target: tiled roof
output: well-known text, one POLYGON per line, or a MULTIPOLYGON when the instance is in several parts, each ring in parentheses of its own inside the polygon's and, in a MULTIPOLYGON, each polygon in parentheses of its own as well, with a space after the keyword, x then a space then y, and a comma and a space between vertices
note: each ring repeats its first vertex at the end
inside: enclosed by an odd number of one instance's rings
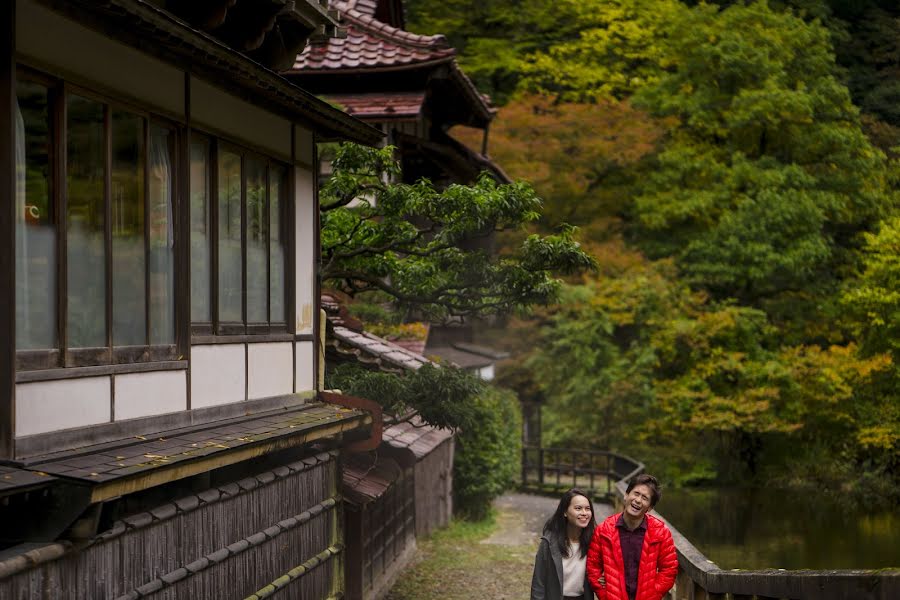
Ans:
POLYGON ((359 2, 333 2, 332 7, 341 11, 341 21, 346 30, 346 38, 332 38, 307 44, 298 56, 293 66, 293 70, 337 70, 399 67, 452 60, 456 50, 450 47, 445 37, 441 35, 426 36, 408 32, 381 22, 354 7, 359 2))
POLYGON ((45 486, 53 482, 56 478, 40 471, 34 472, 14 467, 8 466, 0 465, 0 497, 10 494, 29 490, 45 486))
POLYGON ((377 365, 380 369, 391 372, 400 372, 404 370, 418 370, 422 365, 434 363, 421 355, 415 353, 389 341, 367 332, 357 332, 342 326, 333 326, 333 335, 326 344, 340 354, 354 356, 359 362, 377 365))
POLYGON ((495 359, 479 354, 459 349, 452 346, 427 347, 428 354, 440 357, 442 360, 464 369, 487 367, 495 363, 495 359))
POLYGON ((357 505, 365 504, 381 496, 400 476, 401 468, 394 460, 381 456, 376 453, 352 454, 344 460, 342 467, 343 494, 345 499, 351 503, 357 505))
POLYGON ((421 111, 425 96, 424 92, 396 92, 392 93, 337 94, 325 95, 326 100, 343 108, 346 113, 358 118, 377 118, 375 119, 414 117, 418 116, 421 111))
POLYGON ((371 16, 374 16, 378 5, 378 0, 336 0, 330 5, 334 8, 341 10, 346 10, 351 9, 363 14, 371 16))
POLYGON ((383 441, 395 448, 410 450, 419 460, 433 451, 439 445, 453 436, 452 430, 446 429, 438 429, 424 424, 419 417, 415 417, 410 421, 393 425, 385 429, 383 433, 383 441))
POLYGON ((398 373, 407 370, 416 370, 425 364, 434 364, 422 355, 371 333, 365 331, 362 323, 350 316, 338 293, 329 292, 321 294, 321 307, 325 312, 328 325, 326 347, 337 354, 366 364, 375 366, 385 371, 398 373))

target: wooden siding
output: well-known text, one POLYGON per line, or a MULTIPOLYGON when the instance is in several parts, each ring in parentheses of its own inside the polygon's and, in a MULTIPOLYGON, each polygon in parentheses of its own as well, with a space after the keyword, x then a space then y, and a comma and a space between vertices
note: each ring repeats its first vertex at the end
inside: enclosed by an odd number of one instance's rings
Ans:
POLYGON ((449 524, 452 514, 452 506, 453 484, 452 479, 454 448, 454 438, 449 438, 416 463, 415 470, 415 505, 416 523, 415 532, 417 537, 428 535, 433 531, 449 524))
POLYGON ((347 600, 369 600, 382 597, 393 580, 411 557, 415 546, 415 523, 414 478, 412 469, 403 469, 397 479, 386 492, 371 502, 358 506, 346 505, 347 567, 347 600))
POLYGON ((60 557, 17 572, 0 581, 0 597, 88 599, 101 598, 244 598, 270 587, 282 591, 279 597, 323 599, 342 593, 340 506, 336 452, 325 452, 231 483, 171 502, 121 520, 79 548, 60 557))

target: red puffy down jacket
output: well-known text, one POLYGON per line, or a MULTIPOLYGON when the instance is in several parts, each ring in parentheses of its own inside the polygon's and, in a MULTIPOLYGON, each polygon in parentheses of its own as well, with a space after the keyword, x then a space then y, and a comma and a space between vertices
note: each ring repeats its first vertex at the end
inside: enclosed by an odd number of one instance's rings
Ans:
MULTIPOLYGON (((636 600, 660 600, 673 586, 677 575, 678 563, 674 544, 671 533, 661 520, 648 514, 647 518, 647 531, 644 537, 639 566, 636 600)), ((624 564, 619 535, 616 524, 620 514, 614 514, 601 523, 594 532, 587 556, 586 568, 588 579, 600 600, 628 600, 625 583, 624 564), (601 587, 598 582, 601 575, 605 577, 605 587, 601 587)))

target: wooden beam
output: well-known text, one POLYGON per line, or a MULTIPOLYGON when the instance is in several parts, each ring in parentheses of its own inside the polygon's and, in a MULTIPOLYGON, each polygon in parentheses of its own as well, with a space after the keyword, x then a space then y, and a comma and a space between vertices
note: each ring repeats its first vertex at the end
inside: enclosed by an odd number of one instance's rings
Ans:
POLYGON ((16 162, 15 120, 16 106, 15 83, 15 13, 16 1, 0 3, 0 145, 0 237, 0 319, 0 458, 14 458, 15 452, 15 305, 15 236, 16 162))

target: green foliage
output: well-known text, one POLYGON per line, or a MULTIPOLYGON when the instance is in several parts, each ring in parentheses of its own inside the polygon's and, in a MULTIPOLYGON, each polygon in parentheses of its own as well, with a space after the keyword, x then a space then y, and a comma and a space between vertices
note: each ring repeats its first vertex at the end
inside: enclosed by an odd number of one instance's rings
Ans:
POLYGON ((416 371, 409 371, 401 376, 367 369, 356 363, 344 363, 326 372, 326 388, 339 389, 344 393, 373 400, 381 404, 386 412, 399 421, 417 415, 433 427, 454 429, 475 427, 483 415, 479 398, 485 391, 483 382, 462 370, 424 365, 416 371))
POLYGON ((625 98, 643 87, 657 82, 668 65, 670 58, 667 51, 666 42, 686 8, 677 0, 584 0, 566 2, 580 26, 576 36, 559 36, 556 43, 529 56, 522 69, 523 75, 520 87, 528 91, 553 94, 570 101, 595 100, 599 98, 625 98))
POLYGON ((546 223, 573 222, 588 231, 600 268, 580 284, 563 289, 561 303, 518 325, 514 335, 528 359, 507 377, 523 395, 544 400, 545 444, 608 446, 640 457, 672 480, 684 483, 754 474, 766 481, 846 486, 896 494, 900 487, 900 404, 898 264, 897 157, 900 152, 897 74, 899 9, 888 0, 783 0, 761 1, 587 0, 555 3, 559 15, 575 19, 578 29, 541 30, 526 51, 525 35, 509 23, 538 15, 524 8, 520 16, 492 1, 466 13, 469 3, 453 3, 468 40, 485 40, 457 47, 479 50, 484 72, 501 72, 519 86, 492 129, 492 155, 512 173, 529 178, 547 202, 546 223))
POLYGON ((720 479, 758 473, 764 461, 785 460, 765 452, 787 439, 800 446, 818 440, 839 441, 852 455, 872 457, 875 444, 882 450, 895 443, 893 430, 878 429, 872 411, 884 409, 877 390, 884 377, 891 374, 892 360, 886 355, 863 356, 853 344, 823 348, 813 345, 785 345, 764 312, 754 308, 712 302, 680 281, 670 263, 636 260, 583 285, 566 289, 563 303, 543 313, 541 336, 533 342, 528 367, 546 399, 544 444, 607 447, 639 455, 652 463, 658 451, 667 457, 671 477, 682 480, 707 479, 713 464, 720 479), (677 463, 685 465, 680 473, 670 468, 677 463))
POLYGON ((581 26, 579 4, 572 0, 520 0, 513 5, 503 0, 406 0, 405 5, 409 30, 424 34, 444 34, 450 44, 459 51, 461 66, 473 80, 481 92, 490 94, 497 103, 504 104, 515 90, 521 77, 523 57, 530 53, 545 49, 556 40, 576 36, 581 26))
POLYGON ((522 419, 518 401, 514 394, 506 390, 490 387, 477 397, 474 403, 478 417, 458 435, 454 463, 454 500, 456 512, 470 519, 482 519, 488 514, 492 500, 511 486, 520 473, 522 419))
POLYGON ((542 202, 527 183, 499 185, 485 174, 472 186, 452 185, 440 193, 426 180, 412 185, 383 183, 396 169, 391 148, 376 150, 346 143, 339 148, 333 162, 334 172, 321 191, 323 278, 324 283, 351 296, 377 290, 392 297, 401 311, 413 309, 434 320, 450 316, 489 315, 524 309, 554 300, 560 285, 554 273, 571 273, 593 267, 593 260, 574 242, 574 228, 564 227, 555 235, 528 235, 519 246, 500 256, 476 249, 465 249, 465 242, 504 230, 519 230, 538 219, 542 202))
POLYGON ((865 235, 866 243, 863 256, 864 271, 858 279, 848 283, 842 297, 843 304, 849 311, 848 316, 853 318, 856 332, 867 350, 874 352, 890 352, 896 361, 900 364, 900 218, 896 217, 882 223, 879 232, 865 235))
POLYGON ((894 206, 886 185, 884 156, 867 142, 846 88, 836 80, 828 30, 787 13, 776 12, 762 2, 736 5, 721 11, 704 4, 687 13, 678 26, 682 34, 669 42, 672 69, 655 85, 638 92, 639 103, 655 114, 678 119, 670 140, 638 190, 633 209, 641 245, 653 256, 675 256, 684 274, 719 298, 732 297, 760 307, 765 299, 806 288, 815 296, 833 292, 837 284, 853 267, 859 232, 870 228, 894 206))

